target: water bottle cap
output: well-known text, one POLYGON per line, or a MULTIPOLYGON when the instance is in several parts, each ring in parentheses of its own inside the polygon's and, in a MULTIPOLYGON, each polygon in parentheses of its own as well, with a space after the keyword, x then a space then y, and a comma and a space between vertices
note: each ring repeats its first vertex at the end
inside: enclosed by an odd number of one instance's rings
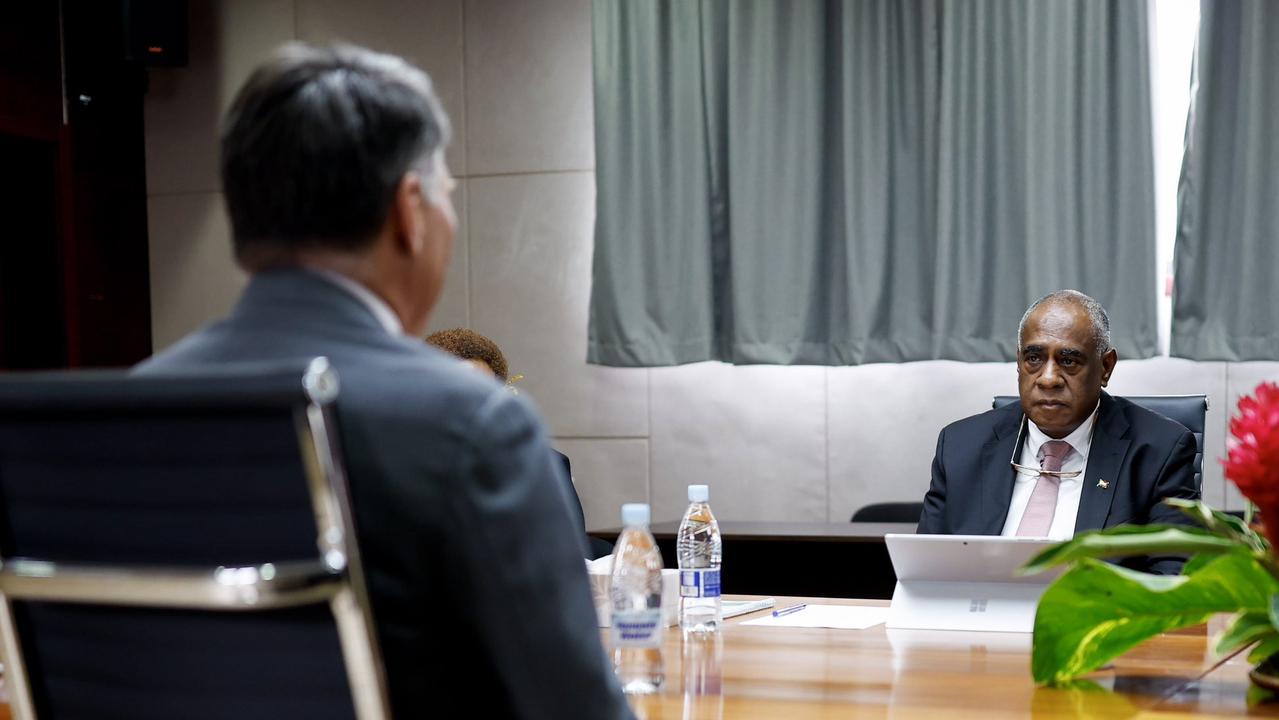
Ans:
POLYGON ((702 484, 688 485, 688 498, 689 502, 698 503, 703 503, 708 501, 709 495, 708 485, 702 484))
POLYGON ((648 504, 642 503, 629 503, 623 505, 621 511, 621 519, 624 526, 648 526, 650 521, 650 508, 648 504))

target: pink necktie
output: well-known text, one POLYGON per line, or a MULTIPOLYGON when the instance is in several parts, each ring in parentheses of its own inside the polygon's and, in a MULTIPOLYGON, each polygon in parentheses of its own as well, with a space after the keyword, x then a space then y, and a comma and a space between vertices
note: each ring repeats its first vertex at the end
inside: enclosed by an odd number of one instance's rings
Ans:
MULTIPOLYGON (((1042 537, 1048 535, 1054 518, 1057 501, 1060 478, 1041 474, 1038 478, 1016 533, 1019 536, 1031 536, 1042 537)), ((1040 451, 1042 455, 1041 470, 1055 472, 1060 471, 1064 458, 1073 449, 1067 442, 1059 440, 1050 440, 1043 445, 1040 451)))

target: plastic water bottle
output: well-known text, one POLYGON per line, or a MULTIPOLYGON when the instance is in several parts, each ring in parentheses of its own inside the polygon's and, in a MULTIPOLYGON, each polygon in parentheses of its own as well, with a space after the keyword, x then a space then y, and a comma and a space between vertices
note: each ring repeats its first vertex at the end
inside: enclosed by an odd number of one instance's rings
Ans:
POLYGON ((722 621, 720 582, 720 571, 722 552, 722 542, 718 525, 708 505, 708 485, 688 485, 689 506, 680 524, 677 540, 677 555, 680 572, 680 622, 682 630, 687 633, 708 633, 717 631, 722 621))
POLYGON ((657 691, 664 682, 662 643, 664 626, 661 607, 662 593, 662 558, 656 542, 649 530, 650 510, 648 504, 625 504, 622 508, 623 531, 615 545, 611 584, 611 621, 614 668, 624 692, 630 694, 649 694, 657 691))

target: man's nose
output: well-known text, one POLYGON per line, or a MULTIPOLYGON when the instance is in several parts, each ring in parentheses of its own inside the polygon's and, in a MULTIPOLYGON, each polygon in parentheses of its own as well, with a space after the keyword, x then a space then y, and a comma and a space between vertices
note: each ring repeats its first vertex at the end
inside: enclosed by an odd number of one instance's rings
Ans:
POLYGON ((1064 381, 1059 368, 1054 360, 1048 360, 1037 379, 1037 384, 1043 387, 1053 387, 1061 385, 1064 381))

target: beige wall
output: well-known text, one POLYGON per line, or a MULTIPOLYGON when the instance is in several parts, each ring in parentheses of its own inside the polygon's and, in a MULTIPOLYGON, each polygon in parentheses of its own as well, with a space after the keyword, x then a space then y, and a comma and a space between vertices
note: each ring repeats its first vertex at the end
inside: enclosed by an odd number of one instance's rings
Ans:
MULTIPOLYGON (((462 0, 347 2, 339 0, 191 0, 191 65, 181 70, 154 70, 146 107, 153 321, 157 349, 226 311, 244 283, 230 259, 228 232, 217 181, 215 150, 217 118, 253 64, 286 40, 346 40, 410 57, 431 74, 455 125, 455 139, 447 157, 460 182, 457 202, 462 220, 453 267, 433 327, 468 325, 496 339, 542 409, 558 446, 570 456, 591 527, 613 526, 623 501, 651 501, 656 519, 674 519, 682 511, 686 483, 708 482, 719 517, 732 519, 841 521, 866 502, 919 499, 925 491, 936 434, 945 423, 988 407, 991 395, 1016 392, 1011 364, 920 363, 839 368, 733 367, 710 363, 674 368, 627 370, 588 366, 584 363, 594 197, 589 0, 462 0)), ((1119 364, 1111 389, 1118 393, 1206 392, 1211 396, 1205 486, 1207 500, 1219 504, 1227 500, 1217 459, 1225 449, 1225 404, 1263 378, 1279 376, 1279 364, 1198 363, 1164 358, 1119 364)))

